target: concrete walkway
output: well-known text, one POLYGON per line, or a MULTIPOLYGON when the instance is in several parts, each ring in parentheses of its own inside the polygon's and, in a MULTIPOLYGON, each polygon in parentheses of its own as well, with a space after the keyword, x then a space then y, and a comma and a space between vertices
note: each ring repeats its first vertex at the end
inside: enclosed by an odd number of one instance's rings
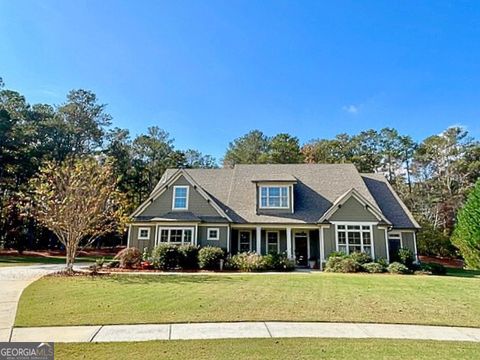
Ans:
POLYGON ((13 328, 11 342, 29 341, 44 342, 105 342, 132 341, 165 340, 222 339, 235 338, 276 338, 299 337, 334 338, 367 338, 427 340, 480 342, 480 328, 469 328, 411 325, 335 323, 303 323, 281 322, 236 322, 231 323, 207 323, 120 325, 92 326, 41 327, 35 328, 13 328))
POLYGON ((11 330, 14 324, 15 316, 18 302, 23 291, 30 283, 47 274, 55 272, 62 269, 66 266, 62 264, 55 264, 53 265, 36 265, 22 266, 0 267, 0 341, 9 341, 11 330))

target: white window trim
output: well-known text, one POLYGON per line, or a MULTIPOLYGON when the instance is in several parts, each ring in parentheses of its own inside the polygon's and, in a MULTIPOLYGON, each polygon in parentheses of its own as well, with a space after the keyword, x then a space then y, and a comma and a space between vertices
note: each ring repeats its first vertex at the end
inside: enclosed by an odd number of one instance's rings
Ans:
POLYGON ((148 227, 139 227, 138 230, 138 240, 149 240, 150 238, 151 233, 151 229, 148 227), (141 232, 143 231, 146 230, 148 235, 146 236, 141 236, 141 232))
POLYGON ((238 251, 240 254, 241 250, 240 246, 241 242, 240 241, 241 237, 241 233, 244 232, 249 234, 249 252, 252 251, 252 231, 250 230, 239 230, 238 235, 238 251))
POLYGON ((393 239, 399 239, 400 241, 400 248, 403 248, 403 239, 402 232, 398 231, 392 231, 387 233, 388 235, 388 240, 393 239))
MULTIPOLYGON (((259 186, 258 199, 258 204, 259 209, 289 209, 290 207, 290 186, 282 185, 262 185, 264 186, 259 186), (269 193, 269 188, 283 188, 287 189, 287 206, 268 206, 268 200, 270 196, 269 193), (262 206, 262 190, 263 188, 267 188, 267 206, 262 206)), ((281 194, 281 189, 280 192, 281 194)))
POLYGON ((157 229, 157 235, 155 243, 155 246, 159 246, 158 245, 163 243, 167 244, 177 244, 181 245, 186 244, 192 244, 192 245, 196 244, 196 232, 194 227, 164 227, 158 226, 157 229), (182 230, 182 238, 181 242, 172 242, 170 241, 171 237, 171 230, 182 230), (192 238, 191 242, 185 242, 184 239, 184 231, 186 230, 190 230, 192 234, 192 238), (168 232, 168 241, 166 242, 162 242, 161 239, 161 234, 162 230, 167 230, 168 232))
POLYGON ((209 227, 208 229, 207 227, 207 240, 218 241, 220 238, 220 229, 218 228, 209 227), (217 236, 215 237, 211 237, 210 235, 210 231, 212 230, 217 232, 217 236))
POLYGON ((187 185, 183 185, 179 186, 173 186, 172 205, 172 210, 188 210, 189 204, 189 186, 187 185), (186 206, 183 208, 175 207, 176 190, 182 188, 186 189, 186 206))
MULTIPOLYGON (((370 239, 371 243, 370 245, 366 245, 371 247, 371 255, 372 259, 375 259, 375 248, 373 234, 373 227, 377 223, 367 222, 347 222, 341 221, 343 222, 332 222, 335 226, 335 235, 336 251, 339 252, 338 231, 339 231, 338 226, 340 225, 344 225, 346 230, 342 230, 348 233, 347 226, 360 226, 360 230, 353 230, 360 232, 361 252, 364 252, 363 233, 368 231, 362 229, 362 226, 369 226, 370 239)), ((347 256, 349 253, 348 234, 346 234, 346 250, 347 256)))
POLYGON ((280 232, 278 231, 266 231, 265 238, 265 248, 267 255, 268 253, 268 246, 269 244, 268 239, 268 235, 269 233, 273 233, 277 234, 277 239, 276 243, 277 247, 277 252, 279 255, 280 251, 280 232))

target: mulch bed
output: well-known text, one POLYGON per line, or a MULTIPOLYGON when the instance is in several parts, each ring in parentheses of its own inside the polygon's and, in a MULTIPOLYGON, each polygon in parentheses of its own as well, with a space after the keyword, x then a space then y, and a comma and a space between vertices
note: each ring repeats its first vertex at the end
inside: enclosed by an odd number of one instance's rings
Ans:
POLYGON ((464 267, 464 263, 461 259, 441 258, 428 256, 424 256, 420 255, 419 258, 422 263, 435 263, 440 264, 446 267, 462 269, 464 267))

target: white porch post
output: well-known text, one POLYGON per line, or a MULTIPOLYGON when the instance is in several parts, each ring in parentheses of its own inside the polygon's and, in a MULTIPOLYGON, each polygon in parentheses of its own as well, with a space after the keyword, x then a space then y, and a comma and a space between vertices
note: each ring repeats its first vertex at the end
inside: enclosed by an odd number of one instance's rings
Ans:
POLYGON ((257 254, 261 254, 261 228, 262 227, 258 226, 256 228, 256 250, 257 254))
POLYGON ((230 245, 231 229, 229 224, 227 227, 227 253, 230 253, 230 245))
POLYGON ((198 245, 198 224, 195 225, 194 234, 195 232, 194 237, 194 245, 198 245))
POLYGON ((291 227, 287 227, 286 230, 287 252, 287 256, 290 260, 291 259, 293 258, 292 251, 292 229, 291 227))
POLYGON ((413 234, 414 247, 415 253, 415 262, 418 263, 419 263, 419 259, 418 255, 417 244, 416 231, 414 231, 413 234))
POLYGON ((130 247, 131 238, 132 234, 132 226, 130 223, 128 226, 127 246, 127 248, 130 247))
POLYGON ((323 227, 320 227, 319 230, 319 267, 320 271, 323 271, 324 251, 323 246, 324 241, 323 236, 323 227))

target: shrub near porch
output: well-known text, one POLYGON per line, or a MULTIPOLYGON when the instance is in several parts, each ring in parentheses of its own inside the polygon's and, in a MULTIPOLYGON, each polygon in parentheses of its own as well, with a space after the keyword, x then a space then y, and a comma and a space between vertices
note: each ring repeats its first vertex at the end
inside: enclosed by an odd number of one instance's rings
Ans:
POLYGON ((138 276, 115 275, 100 277, 45 277, 30 285, 24 292, 20 301, 16 321, 16 326, 35 326, 150 323, 268 320, 289 321, 329 321, 403 323, 466 326, 480 327, 480 300, 478 293, 480 282, 478 278, 349 274, 293 274, 220 275, 138 276))

